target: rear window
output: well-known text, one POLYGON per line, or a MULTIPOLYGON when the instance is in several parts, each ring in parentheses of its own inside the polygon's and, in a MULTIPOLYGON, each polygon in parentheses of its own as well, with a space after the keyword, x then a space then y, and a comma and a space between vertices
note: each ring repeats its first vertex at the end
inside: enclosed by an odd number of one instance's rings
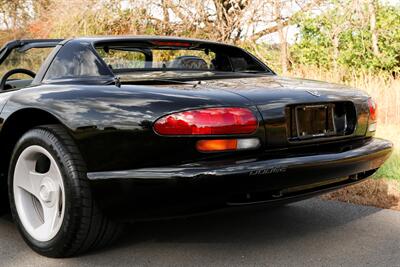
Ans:
POLYGON ((166 69, 195 70, 205 70, 214 69, 213 60, 215 60, 215 53, 202 50, 187 50, 175 49, 171 50, 161 49, 142 49, 144 50, 137 49, 133 51, 128 48, 98 48, 97 51, 110 68, 114 70, 121 70, 166 69))
POLYGON ((92 81, 101 76, 106 78, 118 76, 122 82, 158 80, 167 79, 193 79, 232 75, 236 73, 271 73, 268 69, 251 55, 236 47, 211 43, 155 41, 127 42, 101 42, 94 45, 84 42, 75 41, 64 44, 52 62, 43 80, 69 80, 75 78, 92 81))
POLYGON ((256 60, 240 49, 228 46, 207 44, 185 43, 183 42, 179 43, 158 41, 160 42, 138 43, 123 43, 125 44, 112 43, 97 45, 96 50, 100 56, 115 73, 128 73, 138 71, 208 71, 231 72, 266 72, 265 68, 259 64, 256 60))

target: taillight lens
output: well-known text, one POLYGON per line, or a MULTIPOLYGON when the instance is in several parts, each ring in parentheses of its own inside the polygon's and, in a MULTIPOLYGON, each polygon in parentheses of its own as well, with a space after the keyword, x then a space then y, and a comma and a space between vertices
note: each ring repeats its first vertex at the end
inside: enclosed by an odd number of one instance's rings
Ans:
POLYGON ((243 134, 249 134, 254 132, 258 127, 257 119, 251 110, 245 108, 229 107, 227 108, 211 108, 196 110, 186 111, 165 116, 155 122, 154 127, 155 132, 161 135, 220 135, 243 134))
POLYGON ((371 98, 368 100, 369 110, 369 114, 370 112, 369 119, 371 123, 371 121, 373 122, 377 120, 377 106, 376 102, 372 99, 371 98))
POLYGON ((202 140, 198 141, 196 147, 198 151, 203 152, 209 152, 228 151, 232 151, 237 150, 238 139, 230 139, 226 140, 222 139, 223 140, 202 140))

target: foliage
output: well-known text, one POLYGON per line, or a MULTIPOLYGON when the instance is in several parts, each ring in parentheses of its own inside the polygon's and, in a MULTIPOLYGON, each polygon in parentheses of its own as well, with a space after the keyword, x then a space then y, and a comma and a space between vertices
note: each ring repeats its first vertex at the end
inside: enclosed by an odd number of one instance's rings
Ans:
POLYGON ((306 18, 299 22, 300 33, 302 39, 291 48, 292 57, 293 61, 299 64, 304 65, 311 65, 316 66, 320 68, 329 69, 331 66, 332 59, 331 55, 332 45, 329 36, 323 31, 324 27, 327 23, 326 17, 320 17, 316 18, 306 18))
POLYGON ((400 73, 400 6, 391 6, 383 4, 378 5, 376 11, 379 54, 374 53, 372 45, 372 35, 368 21, 368 12, 367 7, 361 6, 361 12, 355 15, 351 12, 345 12, 342 5, 337 5, 316 16, 313 14, 304 14, 298 17, 296 22, 299 29, 298 41, 291 48, 292 57, 295 64, 312 65, 326 69, 330 69, 335 68, 335 63, 340 67, 359 70, 365 70, 377 72, 382 71, 386 71, 390 73, 400 73), (336 48, 335 45, 335 36, 338 42, 336 48), (337 49, 337 54, 335 58, 335 48, 337 49))
POLYGON ((207 0, 203 1, 179 0, 91 0, 84 1, 75 0, 0 0, 0 15, 5 31, 1 38, 10 39, 22 37, 27 38, 65 38, 83 35, 105 35, 138 34, 187 36, 235 43, 247 48, 274 66, 285 71, 288 67, 286 63, 290 58, 291 68, 308 65, 328 70, 344 69, 394 73, 400 73, 400 6, 395 6, 375 0, 364 1, 360 0, 280 0, 278 5, 276 0, 207 0), (288 48, 290 53, 286 56, 286 40, 282 40, 282 29, 278 25, 284 25, 295 24, 299 31, 296 42, 288 48), (268 47, 261 43, 262 36, 279 31, 279 42, 285 42, 285 45, 268 47), (369 21, 372 14, 376 15, 376 24, 378 40, 379 54, 373 49, 373 30, 369 21), (369 6, 371 2, 375 3, 377 9, 372 11, 369 6))

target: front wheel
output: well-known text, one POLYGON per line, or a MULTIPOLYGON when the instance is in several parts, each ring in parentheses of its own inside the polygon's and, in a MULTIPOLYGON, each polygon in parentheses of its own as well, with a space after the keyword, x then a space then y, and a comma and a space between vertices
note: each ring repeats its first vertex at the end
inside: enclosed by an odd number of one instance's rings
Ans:
POLYGON ((17 144, 12 157, 8 183, 11 211, 18 228, 24 239, 31 248, 40 254, 50 257, 67 257, 82 253, 90 249, 101 247, 111 242, 121 230, 120 226, 103 216, 92 197, 87 178, 85 165, 73 140, 65 129, 57 124, 36 128, 26 133, 17 144))

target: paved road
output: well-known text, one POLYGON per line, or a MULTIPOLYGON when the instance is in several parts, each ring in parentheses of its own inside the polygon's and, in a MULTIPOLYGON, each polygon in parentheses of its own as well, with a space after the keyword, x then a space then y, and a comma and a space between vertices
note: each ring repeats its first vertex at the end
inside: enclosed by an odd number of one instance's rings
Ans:
POLYGON ((233 213, 214 214, 194 218, 134 224, 126 233, 118 244, 105 250, 92 253, 79 258, 59 260, 48 259, 35 254, 23 243, 9 217, 0 217, 0 266, 134 266, 269 266, 400 266, 400 212, 379 209, 316 199, 312 199, 280 208, 247 210, 233 213))

